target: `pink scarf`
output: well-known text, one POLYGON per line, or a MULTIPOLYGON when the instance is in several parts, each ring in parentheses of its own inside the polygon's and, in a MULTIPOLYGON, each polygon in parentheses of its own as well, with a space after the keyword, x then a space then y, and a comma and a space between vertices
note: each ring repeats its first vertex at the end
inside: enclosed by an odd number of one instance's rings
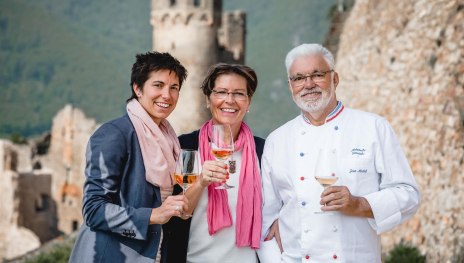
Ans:
MULTIPOLYGON (((235 150, 242 150, 242 157, 240 173, 236 220, 236 244, 238 247, 249 246, 254 249, 258 249, 260 244, 262 216, 261 212, 262 206, 262 199, 261 180, 253 135, 250 128, 243 122, 242 122, 238 138, 234 145, 235 150)), ((208 229, 210 236, 223 228, 231 226, 232 222, 230 211, 228 205, 228 199, 227 190, 219 190, 214 188, 220 184, 216 183, 208 186, 208 204, 207 211, 208 229)), ((214 160, 210 151, 209 138, 211 137, 212 121, 210 120, 204 124, 200 130, 199 137, 199 146, 202 164, 206 160, 214 160)))
POLYGON ((136 99, 132 99, 127 104, 126 110, 131 121, 135 129, 141 149, 145 170, 146 180, 150 183, 163 189, 170 188, 173 184, 172 174, 175 170, 176 160, 180 152, 180 145, 177 137, 173 129, 167 120, 162 120, 159 126, 155 123, 141 105, 136 99))

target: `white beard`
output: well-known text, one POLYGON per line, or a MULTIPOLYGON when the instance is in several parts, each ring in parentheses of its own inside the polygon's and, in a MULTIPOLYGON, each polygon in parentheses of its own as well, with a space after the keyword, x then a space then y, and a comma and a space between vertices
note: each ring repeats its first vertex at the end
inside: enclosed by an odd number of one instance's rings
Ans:
POLYGON ((332 80, 330 90, 323 90, 319 87, 310 88, 306 88, 302 89, 299 93, 292 95, 294 101, 301 110, 310 114, 315 118, 319 118, 335 95, 335 86, 332 80), (304 99, 303 95, 310 92, 321 92, 322 96, 317 99, 304 99))

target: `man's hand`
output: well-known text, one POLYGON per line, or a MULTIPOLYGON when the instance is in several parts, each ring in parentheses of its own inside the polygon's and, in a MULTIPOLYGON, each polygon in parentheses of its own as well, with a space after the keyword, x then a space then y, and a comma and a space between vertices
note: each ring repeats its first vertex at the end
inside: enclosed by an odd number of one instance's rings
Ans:
POLYGON ((373 213, 371 208, 367 200, 363 197, 353 196, 349 190, 346 186, 332 186, 325 189, 321 195, 320 205, 326 205, 321 207, 321 211, 339 211, 344 214, 351 216, 368 217, 373 218, 373 213))

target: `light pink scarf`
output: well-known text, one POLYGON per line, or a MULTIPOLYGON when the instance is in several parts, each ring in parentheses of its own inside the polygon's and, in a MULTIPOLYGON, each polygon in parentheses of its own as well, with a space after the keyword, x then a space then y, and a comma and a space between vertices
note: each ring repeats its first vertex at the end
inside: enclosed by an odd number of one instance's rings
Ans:
MULTIPOLYGON (((239 184, 236 219, 236 244, 238 247, 249 246, 254 249, 258 249, 260 244, 262 217, 261 211, 262 205, 262 201, 261 180, 253 135, 250 128, 243 122, 242 122, 238 138, 234 145, 235 150, 242 150, 242 155, 239 184)), ((207 211, 208 229, 210 236, 223 228, 231 226, 232 222, 230 210, 228 206, 228 199, 227 190, 222 190, 214 189, 219 183, 215 183, 208 186, 208 204, 207 211)), ((212 121, 210 120, 204 124, 200 130, 199 137, 199 145, 202 164, 206 160, 214 160, 210 150, 209 139, 211 137, 212 121)))
POLYGON ((162 120, 159 126, 155 123, 141 105, 136 99, 132 99, 127 104, 126 110, 131 121, 135 129, 141 149, 145 170, 146 180, 150 183, 163 189, 171 187, 173 183, 172 177, 175 170, 176 160, 180 152, 180 145, 177 137, 173 129, 167 120, 162 120))

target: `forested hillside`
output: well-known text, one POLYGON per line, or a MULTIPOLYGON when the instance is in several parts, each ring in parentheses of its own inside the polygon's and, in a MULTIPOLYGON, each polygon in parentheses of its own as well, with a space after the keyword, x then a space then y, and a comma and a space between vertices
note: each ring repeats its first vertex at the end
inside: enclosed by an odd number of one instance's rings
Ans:
MULTIPOLYGON (((125 100, 129 94, 130 69, 136 53, 145 52, 151 49, 150 0, 129 1, 119 0, 102 0, 98 1, 82 0, 0 0, 0 137, 8 137, 14 134, 25 136, 39 134, 50 129, 52 117, 67 103, 83 109, 86 114, 102 122, 123 113, 125 100)), ((224 0, 224 10, 240 9, 247 12, 247 35, 246 62, 258 71, 260 84, 247 120, 258 135, 265 136, 273 129, 297 113, 287 89, 283 60, 287 51, 296 44, 304 42, 322 42, 326 33, 329 21, 328 14, 336 0, 291 0, 287 1, 273 0, 246 1, 242 0, 224 0)))

